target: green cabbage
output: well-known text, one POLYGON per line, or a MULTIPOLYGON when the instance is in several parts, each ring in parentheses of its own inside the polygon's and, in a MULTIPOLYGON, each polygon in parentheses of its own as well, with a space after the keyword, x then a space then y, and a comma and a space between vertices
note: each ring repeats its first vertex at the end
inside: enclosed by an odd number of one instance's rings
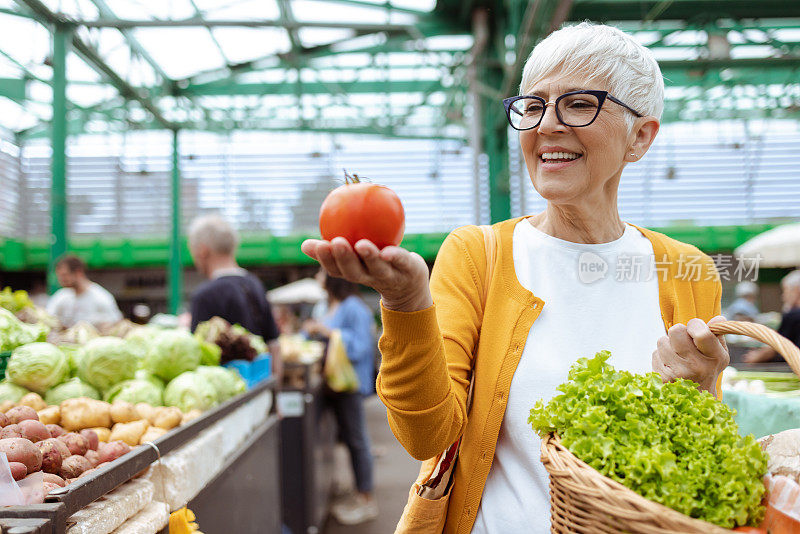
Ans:
POLYGON ((157 335, 150 345, 144 363, 144 368, 159 378, 170 381, 182 373, 196 369, 200 363, 201 357, 201 350, 199 341, 188 332, 181 330, 165 330, 157 335))
POLYGON ((76 377, 54 387, 46 392, 44 398, 48 405, 60 405, 62 401, 72 398, 86 397, 98 400, 102 399, 99 393, 95 388, 76 377))
POLYGON ((43 395, 47 390, 68 378, 69 368, 67 357, 54 345, 44 342, 37 342, 21 346, 14 350, 8 362, 6 375, 11 382, 43 395))
POLYGON ((123 401, 135 404, 140 402, 144 402, 154 406, 159 406, 163 405, 163 388, 146 379, 132 379, 117 384, 111 388, 105 393, 104 398, 105 402, 123 401))
POLYGON ((188 371, 183 373, 171 381, 167 386, 164 392, 164 404, 168 406, 175 406, 185 412, 195 409, 205 410, 215 405, 218 401, 215 389, 208 380, 196 372, 192 371, 188 371))
POLYGON ((28 324, 21 321, 11 312, 4 308, 0 308, 0 352, 10 351, 20 346, 40 341, 42 342, 46 340, 49 328, 41 324, 28 324))
POLYGON ((236 371, 217 366, 199 366, 195 372, 202 378, 208 381, 214 388, 217 394, 217 398, 219 402, 223 402, 228 399, 246 391, 246 385, 244 381, 236 371))
POLYGON ((0 402, 6 401, 10 401, 17 403, 22 397, 31 392, 27 389, 5 380, 1 380, 0 383, 0 402))
POLYGON ((59 344, 58 346, 60 350, 64 353, 67 358, 70 371, 70 375, 73 376, 76 374, 78 366, 78 360, 81 356, 80 347, 79 345, 69 344, 59 344))
POLYGON ((140 357, 143 362, 149 347, 157 336, 164 332, 164 329, 151 326, 138 326, 132 330, 125 336, 125 340, 129 343, 132 348, 140 357))
POLYGON ((657 373, 638 375, 616 370, 606 362, 611 353, 603 351, 590 360, 581 357, 570 369, 567 382, 557 387, 560 392, 546 404, 540 399, 531 411, 528 421, 541 436, 551 432, 558 433, 563 444, 576 456, 604 475, 624 485, 648 499, 674 509, 686 515, 728 528, 740 525, 758 525, 765 514, 761 501, 765 489, 761 479, 767 470, 767 458, 752 435, 741 437, 730 408, 706 392, 700 392, 694 382, 682 379, 664 384, 657 373))
POLYGON ((139 360, 127 342, 119 338, 109 337, 100 337, 91 340, 82 347, 78 362, 77 376, 82 380, 103 392, 119 382, 133 378, 139 364, 139 360))
POLYGON ((163 391, 166 385, 164 381, 154 375, 145 369, 140 369, 136 371, 134 379, 136 379, 149 381, 163 391))

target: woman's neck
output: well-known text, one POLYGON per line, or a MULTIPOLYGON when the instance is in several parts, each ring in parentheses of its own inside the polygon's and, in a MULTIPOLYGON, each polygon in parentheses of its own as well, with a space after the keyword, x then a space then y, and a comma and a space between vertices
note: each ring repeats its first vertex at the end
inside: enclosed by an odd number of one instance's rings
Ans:
POLYGON ((610 242, 620 238, 624 232, 625 226, 620 218, 615 206, 608 210, 597 210, 589 212, 573 207, 558 206, 548 203, 546 210, 528 219, 534 227, 546 234, 569 242, 593 244, 610 242))

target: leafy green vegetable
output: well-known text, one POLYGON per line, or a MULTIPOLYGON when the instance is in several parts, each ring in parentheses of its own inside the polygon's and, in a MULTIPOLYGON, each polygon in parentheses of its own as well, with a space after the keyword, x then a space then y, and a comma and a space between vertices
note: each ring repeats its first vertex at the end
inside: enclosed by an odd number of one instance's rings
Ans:
POLYGON ((145 402, 153 406, 159 406, 163 405, 163 392, 164 388, 157 385, 150 380, 142 379, 134 379, 118 383, 107 391, 104 396, 104 400, 108 402, 121 401, 125 401, 134 404, 141 402, 145 402))
POLYGON ((0 352, 12 350, 23 345, 46 340, 49 330, 46 326, 39 324, 28 324, 21 321, 11 312, 4 308, 0 308, 0 352))
POLYGON ((44 398, 48 405, 59 405, 63 401, 72 398, 87 397, 97 400, 101 399, 99 392, 95 388, 75 377, 47 391, 44 398))
POLYGON ((119 382, 133 378, 139 364, 139 359, 128 343, 120 338, 108 337, 99 337, 89 341, 82 347, 78 361, 77 377, 103 392, 119 382))
POLYGON ((180 330, 165 330, 157 335, 148 348, 144 363, 144 368, 165 381, 169 381, 184 372, 195 370, 200 363, 201 355, 200 342, 188 332, 180 330))
POLYGON ((234 370, 216 366, 199 366, 195 372, 202 378, 206 379, 214 388, 216 392, 218 401, 222 402, 243 392, 246 391, 246 384, 238 373, 234 370))
POLYGON ((218 366, 220 363, 222 351, 220 347, 214 343, 204 341, 206 340, 199 339, 201 351, 201 365, 210 366, 218 366))
POLYGON ((166 385, 164 381, 154 375, 145 369, 138 369, 135 374, 135 379, 142 380, 146 380, 150 382, 154 385, 158 387, 162 392, 166 385))
POLYGON ((23 290, 13 290, 9 287, 5 287, 0 293, 0 307, 4 308, 14 313, 18 312, 22 309, 35 306, 34 305, 27 292, 23 290))
POLYGON ((217 395, 215 390, 208 380, 196 372, 188 371, 183 373, 171 381, 167 386, 164 392, 164 404, 168 406, 175 406, 186 412, 195 409, 205 410, 215 405, 218 401, 217 395))
POLYGON ((6 371, 6 375, 11 382, 43 395, 49 389, 65 380, 69 375, 69 368, 67 358, 56 346, 45 342, 35 342, 16 348, 9 359, 6 371))
POLYGON ((2 380, 0 383, 0 402, 9 400, 15 403, 19 401, 22 397, 30 392, 29 390, 6 380, 2 380))
POLYGON ((571 367, 567 382, 557 388, 561 392, 545 405, 540 399, 531 411, 528 421, 541 436, 554 431, 571 452, 604 475, 619 482, 648 499, 665 505, 686 515, 729 528, 739 525, 757 525, 765 514, 760 502, 765 489, 761 479, 767 469, 767 459, 753 436, 739 437, 732 410, 706 392, 700 392, 695 383, 686 379, 664 384, 657 373, 638 375, 616 370, 606 362, 611 353, 604 350, 591 359, 581 358, 571 367))

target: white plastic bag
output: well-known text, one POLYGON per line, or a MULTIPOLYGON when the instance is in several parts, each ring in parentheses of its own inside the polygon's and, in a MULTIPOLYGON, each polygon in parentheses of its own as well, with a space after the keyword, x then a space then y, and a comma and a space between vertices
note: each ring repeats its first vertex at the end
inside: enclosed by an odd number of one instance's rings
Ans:
POLYGON ((44 499, 43 474, 38 472, 28 476, 20 481, 15 481, 12 476, 7 457, 5 453, 0 452, 0 506, 9 506, 42 503, 44 499))

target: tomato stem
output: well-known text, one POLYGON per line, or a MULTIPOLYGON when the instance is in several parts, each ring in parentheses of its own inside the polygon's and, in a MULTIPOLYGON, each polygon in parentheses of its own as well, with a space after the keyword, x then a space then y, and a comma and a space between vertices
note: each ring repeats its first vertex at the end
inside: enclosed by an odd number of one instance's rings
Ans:
POLYGON ((345 183, 347 184, 360 183, 360 179, 358 175, 354 173, 351 175, 345 170, 347 169, 343 169, 344 174, 345 178, 345 183))

